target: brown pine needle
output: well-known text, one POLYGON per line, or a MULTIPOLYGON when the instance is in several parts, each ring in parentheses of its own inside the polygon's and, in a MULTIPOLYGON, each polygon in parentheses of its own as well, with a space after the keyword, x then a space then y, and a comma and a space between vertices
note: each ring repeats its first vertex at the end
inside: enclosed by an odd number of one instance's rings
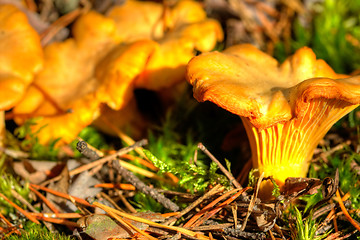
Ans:
POLYGON ((127 221, 111 211, 108 211, 108 214, 112 217, 118 221, 124 226, 130 230, 133 230, 139 233, 147 238, 151 240, 158 240, 158 239, 151 236, 145 232, 141 230, 132 224, 131 224, 127 221))
POLYGON ((202 196, 197 199, 187 207, 180 212, 180 213, 176 215, 172 218, 169 219, 163 224, 170 225, 176 221, 179 218, 186 214, 198 205, 203 201, 211 196, 223 191, 224 189, 224 187, 219 184, 218 184, 207 192, 202 196))
POLYGON ((137 173, 149 178, 161 181, 161 182, 165 182, 172 185, 177 186, 175 185, 177 184, 172 181, 159 176, 155 173, 149 171, 136 166, 125 161, 119 160, 119 162, 121 165, 123 167, 128 170, 134 172, 132 173, 137 173))
POLYGON ((123 183, 102 183, 94 185, 95 188, 113 188, 125 190, 136 190, 135 186, 131 185, 133 184, 123 183))
POLYGON ((0 192, 0 197, 2 198, 6 201, 12 206, 26 217, 33 222, 37 224, 40 224, 40 222, 29 213, 24 210, 18 206, 9 199, 4 195, 1 193, 0 192))
POLYGON ((79 227, 79 225, 75 222, 64 219, 52 218, 47 217, 39 215, 35 217, 38 219, 46 222, 48 222, 58 224, 74 227, 79 227))
POLYGON ((50 189, 46 187, 41 186, 33 184, 30 184, 30 186, 37 189, 42 190, 57 196, 67 199, 71 201, 72 199, 76 201, 76 202, 89 207, 95 207, 89 203, 85 200, 77 197, 72 196, 68 194, 63 193, 50 189))
POLYGON ((220 196, 216 199, 203 208, 203 209, 196 214, 186 223, 184 225, 185 229, 187 227, 190 227, 204 214, 217 204, 217 203, 226 198, 230 195, 237 192, 238 191, 240 191, 240 189, 233 189, 229 191, 220 196))
POLYGON ((4 215, 0 212, 0 219, 1 219, 5 222, 8 227, 13 227, 13 225, 4 217, 6 216, 2 216, 4 215))
POLYGON ((244 192, 250 189, 251 189, 251 187, 247 187, 240 190, 240 191, 236 193, 218 206, 212 210, 205 214, 204 215, 204 216, 192 225, 192 227, 196 227, 201 225, 207 220, 217 213, 218 212, 223 208, 235 200, 244 192))
POLYGON ((31 186, 29 186, 29 189, 37 195, 50 209, 52 211, 55 213, 60 213, 60 212, 49 200, 38 191, 31 186))
POLYGON ((161 224, 139 217, 133 216, 129 214, 121 212, 97 202, 96 203, 95 201, 93 205, 102 209, 107 212, 112 212, 122 217, 147 224, 151 226, 177 231, 185 235, 187 235, 196 238, 200 240, 209 240, 209 238, 204 235, 200 233, 197 233, 187 229, 179 227, 172 226, 168 226, 161 224))
POLYGON ((358 223, 351 217, 346 208, 344 204, 340 195, 340 193, 338 189, 336 192, 337 199, 341 209, 348 221, 359 231, 360 231, 360 228, 359 223, 358 223))
POLYGON ((123 158, 124 158, 128 160, 135 161, 136 161, 148 168, 154 171, 158 171, 159 169, 153 165, 154 164, 150 162, 146 160, 145 160, 142 158, 132 155, 128 154, 125 154, 120 157, 123 158))
POLYGON ((79 213, 29 213, 35 217, 53 218, 69 219, 80 218, 85 216, 79 213))

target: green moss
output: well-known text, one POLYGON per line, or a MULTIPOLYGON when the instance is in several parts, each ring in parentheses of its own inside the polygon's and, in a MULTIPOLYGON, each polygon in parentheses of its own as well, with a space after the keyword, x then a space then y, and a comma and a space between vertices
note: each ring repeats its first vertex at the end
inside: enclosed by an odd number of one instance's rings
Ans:
POLYGON ((44 226, 36 224, 31 222, 27 222, 24 227, 23 231, 21 231, 21 235, 20 236, 13 234, 9 236, 4 238, 4 240, 40 240, 38 239, 45 240, 55 240, 53 239, 60 240, 68 240, 75 239, 70 237, 63 234, 56 233, 52 233, 44 226))

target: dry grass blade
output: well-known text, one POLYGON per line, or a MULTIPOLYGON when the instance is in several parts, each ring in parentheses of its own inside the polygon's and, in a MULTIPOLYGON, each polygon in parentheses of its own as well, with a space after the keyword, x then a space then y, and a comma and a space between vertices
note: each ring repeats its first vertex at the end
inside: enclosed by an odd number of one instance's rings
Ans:
POLYGON ((97 202, 96 201, 93 205, 102 209, 107 212, 112 212, 116 214, 125 218, 140 222, 145 223, 151 226, 162 228, 179 232, 186 235, 196 238, 200 240, 208 240, 209 238, 202 234, 194 232, 184 228, 172 226, 168 226, 161 224, 153 222, 149 220, 134 216, 131 215, 126 213, 123 213, 114 209, 104 205, 97 202))

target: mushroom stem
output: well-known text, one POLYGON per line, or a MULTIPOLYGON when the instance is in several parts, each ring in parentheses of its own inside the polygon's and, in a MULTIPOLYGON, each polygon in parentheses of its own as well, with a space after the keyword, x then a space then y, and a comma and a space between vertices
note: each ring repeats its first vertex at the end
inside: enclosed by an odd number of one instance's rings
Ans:
MULTIPOLYGON (((314 151, 318 143, 325 135, 332 125, 342 117, 357 107, 357 105, 350 105, 344 101, 340 101, 336 99, 329 99, 320 98, 311 100, 313 104, 307 104, 305 114, 300 117, 295 117, 288 121, 276 124, 264 129, 258 129, 250 122, 248 118, 241 117, 243 122, 250 142, 252 154, 252 159, 254 168, 258 168, 260 173, 264 172, 265 177, 272 176, 280 187, 284 186, 285 179, 289 177, 305 177, 314 151)), ((261 188, 267 193, 272 192, 264 189, 265 188, 273 187, 267 183, 261 188)))

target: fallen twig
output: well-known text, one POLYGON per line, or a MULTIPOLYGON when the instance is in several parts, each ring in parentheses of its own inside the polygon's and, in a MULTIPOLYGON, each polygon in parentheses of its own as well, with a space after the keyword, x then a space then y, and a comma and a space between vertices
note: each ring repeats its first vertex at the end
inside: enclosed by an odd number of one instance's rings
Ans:
POLYGON ((175 212, 179 210, 179 207, 169 199, 165 197, 165 196, 161 194, 155 189, 151 188, 144 183, 136 176, 131 172, 126 169, 122 166, 121 166, 120 162, 115 160, 113 164, 113 166, 124 179, 133 185, 140 191, 144 193, 149 195, 164 206, 165 208, 170 209, 170 210, 175 212))

